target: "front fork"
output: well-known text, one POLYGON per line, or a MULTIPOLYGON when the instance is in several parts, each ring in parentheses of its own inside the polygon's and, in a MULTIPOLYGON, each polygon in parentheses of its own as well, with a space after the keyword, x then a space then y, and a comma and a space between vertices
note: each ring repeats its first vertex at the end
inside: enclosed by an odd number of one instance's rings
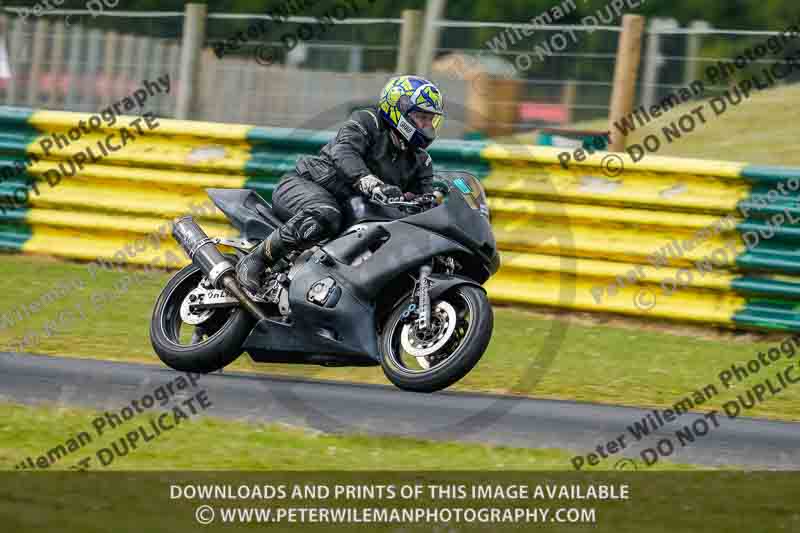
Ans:
MULTIPOLYGON (((428 264, 421 266, 419 279, 417 285, 419 291, 417 304, 419 309, 417 321, 417 326, 419 330, 427 330, 430 326, 431 311, 430 296, 430 291, 431 283, 429 277, 432 272, 432 267, 428 264)), ((443 264, 446 275, 452 276, 456 268, 456 263, 452 257, 436 257, 433 261, 439 261, 443 264)))
POLYGON ((427 330, 430 325, 430 296, 429 291, 430 287, 428 278, 432 271, 431 267, 428 265, 423 265, 420 269, 420 273, 418 285, 419 296, 418 297, 418 303, 419 315, 417 321, 418 330, 423 331, 427 330))
POLYGON ((407 309, 402 313, 400 318, 402 322, 412 320, 416 320, 416 329, 419 331, 425 331, 430 325, 430 318, 431 314, 430 307, 430 282, 429 277, 433 269, 428 265, 423 265, 420 269, 420 274, 415 286, 415 290, 412 292, 412 300, 407 309), (413 298, 416 293, 416 302, 413 298))

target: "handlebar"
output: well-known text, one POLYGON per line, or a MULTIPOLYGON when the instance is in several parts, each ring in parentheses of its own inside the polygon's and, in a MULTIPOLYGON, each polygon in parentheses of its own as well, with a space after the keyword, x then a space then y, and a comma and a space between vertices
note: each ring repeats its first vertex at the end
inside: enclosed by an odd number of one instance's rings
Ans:
POLYGON ((425 194, 416 196, 414 199, 408 200, 401 198, 387 198, 387 200, 382 202, 373 199, 371 200, 377 204, 406 210, 418 210, 423 211, 427 209, 438 205, 438 202, 433 194, 425 194))

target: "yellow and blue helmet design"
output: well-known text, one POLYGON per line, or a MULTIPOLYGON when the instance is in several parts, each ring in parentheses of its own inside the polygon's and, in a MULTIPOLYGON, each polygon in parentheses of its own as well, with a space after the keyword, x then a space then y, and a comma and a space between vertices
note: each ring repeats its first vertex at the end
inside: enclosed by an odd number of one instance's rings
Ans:
POLYGON ((396 132, 412 146, 426 149, 436 138, 443 122, 444 114, 443 97, 436 85, 426 79, 415 76, 405 75, 390 79, 381 92, 378 107, 379 113, 396 132), (414 111, 422 111, 435 114, 431 127, 420 128, 408 115, 414 111))

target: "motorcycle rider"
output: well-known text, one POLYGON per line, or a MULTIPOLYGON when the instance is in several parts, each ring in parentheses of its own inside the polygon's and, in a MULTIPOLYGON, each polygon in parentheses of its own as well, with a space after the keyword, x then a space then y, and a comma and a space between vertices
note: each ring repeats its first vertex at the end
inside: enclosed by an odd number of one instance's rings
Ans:
POLYGON ((428 80, 415 76, 405 75, 390 79, 382 90, 377 106, 355 111, 333 139, 326 144, 316 156, 301 156, 294 170, 281 178, 272 196, 274 213, 285 222, 237 264, 236 273, 241 285, 254 295, 260 290, 265 271, 290 252, 303 250, 339 233, 342 217, 341 205, 351 196, 358 193, 375 200, 401 197, 404 193, 427 194, 432 192, 433 167, 431 158, 425 150, 435 139, 443 121, 443 98, 438 88, 428 80))

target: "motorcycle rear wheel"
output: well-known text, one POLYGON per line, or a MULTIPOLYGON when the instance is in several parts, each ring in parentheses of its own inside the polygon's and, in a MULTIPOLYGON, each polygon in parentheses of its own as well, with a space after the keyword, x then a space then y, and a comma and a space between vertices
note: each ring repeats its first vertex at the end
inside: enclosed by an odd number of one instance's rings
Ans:
POLYGON ((431 302, 431 326, 427 332, 418 332, 414 323, 404 324, 400 316, 412 300, 407 299, 387 319, 380 341, 381 363, 385 375, 393 384, 404 390, 429 393, 446 388, 458 381, 473 369, 487 348, 493 331, 493 312, 485 292, 475 286, 461 285, 447 292, 440 299, 431 302))
POLYGON ((207 373, 218 371, 236 360, 242 353, 242 344, 252 329, 255 320, 247 311, 239 306, 215 309, 211 317, 191 331, 185 331, 192 327, 183 322, 180 313, 181 304, 189 293, 198 286, 203 274, 196 265, 188 265, 174 275, 163 289, 155 305, 150 326, 150 335, 151 343, 157 355, 167 366, 182 372, 207 373))

